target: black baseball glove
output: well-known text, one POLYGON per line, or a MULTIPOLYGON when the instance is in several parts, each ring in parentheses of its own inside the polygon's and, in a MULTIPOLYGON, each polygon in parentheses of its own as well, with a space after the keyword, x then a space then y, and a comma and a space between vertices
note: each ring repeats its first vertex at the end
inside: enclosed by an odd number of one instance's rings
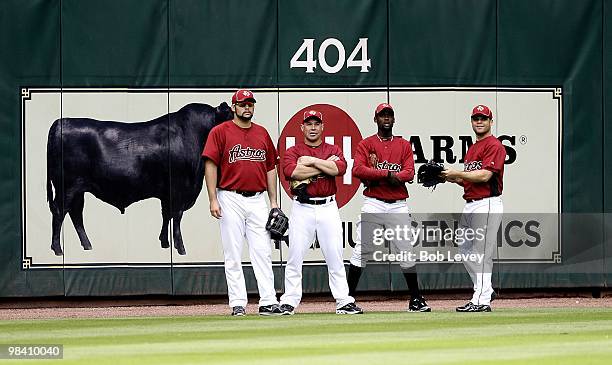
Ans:
POLYGON ((445 182, 444 178, 440 176, 445 166, 441 163, 437 163, 431 160, 426 163, 420 166, 417 173, 417 182, 425 187, 432 187, 435 189, 436 185, 445 182))
POLYGON ((266 226, 266 230, 270 231, 270 235, 273 240, 284 240, 284 235, 288 229, 289 224, 287 216, 278 208, 274 208, 270 211, 266 226))

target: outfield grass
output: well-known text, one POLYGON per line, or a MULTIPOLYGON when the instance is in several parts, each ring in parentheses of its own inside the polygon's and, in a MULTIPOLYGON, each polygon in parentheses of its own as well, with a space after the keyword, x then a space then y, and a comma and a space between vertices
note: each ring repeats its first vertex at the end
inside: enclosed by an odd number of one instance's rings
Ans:
MULTIPOLYGON (((333 314, 297 314, 291 317, 260 317, 252 315, 241 318, 222 316, 96 319, 22 320, 0 322, 0 343, 44 343, 64 345, 64 363, 83 364, 205 364, 216 363, 239 364, 376 364, 507 364, 612 364, 612 308, 598 309, 564 309, 496 310, 491 313, 474 313, 462 314, 450 312, 418 313, 368 313, 357 316, 340 316, 333 314)), ((9 361, 2 361, 23 364, 27 360, 9 361)))

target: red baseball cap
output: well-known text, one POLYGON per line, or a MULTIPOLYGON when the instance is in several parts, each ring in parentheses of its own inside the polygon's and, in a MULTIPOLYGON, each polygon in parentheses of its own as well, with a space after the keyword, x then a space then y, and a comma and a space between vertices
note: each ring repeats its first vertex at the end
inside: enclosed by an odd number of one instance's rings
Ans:
POLYGON ((390 104, 386 103, 382 103, 378 105, 375 111, 375 116, 377 115, 384 110, 387 109, 391 110, 393 113, 393 108, 390 104))
POLYGON ((479 104, 473 108, 471 116, 481 115, 490 118, 491 120, 493 116, 491 110, 485 105, 479 104))
POLYGON ((233 94, 232 99, 232 104, 237 104, 235 103, 243 102, 249 100, 255 103, 256 101, 252 92, 248 90, 244 89, 239 89, 233 94))
POLYGON ((315 118, 322 122, 323 122, 323 117, 322 113, 316 110, 312 109, 304 112, 303 118, 303 122, 307 121, 308 119, 315 118))

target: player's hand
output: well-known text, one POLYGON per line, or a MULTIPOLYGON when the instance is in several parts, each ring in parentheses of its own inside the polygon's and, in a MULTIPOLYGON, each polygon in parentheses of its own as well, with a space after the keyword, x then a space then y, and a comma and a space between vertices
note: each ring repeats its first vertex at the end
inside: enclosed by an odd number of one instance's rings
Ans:
POLYGON ((461 173, 460 172, 451 168, 450 168, 443 170, 440 175, 442 177, 447 181, 455 183, 461 180, 459 173, 461 173))
POLYGON ((338 156, 334 155, 333 155, 329 157, 325 160, 332 161, 338 161, 341 159, 338 156))
POLYGON ((215 200, 210 201, 210 212, 213 217, 217 219, 220 219, 222 216, 220 205, 219 206, 218 200, 214 199, 215 200))
POLYGON ((391 172, 390 171, 387 177, 387 180, 391 186, 399 186, 403 185, 403 182, 397 177, 395 173, 391 172))
POLYGON ((311 166, 316 162, 317 158, 310 156, 302 156, 298 158, 298 164, 301 164, 305 166, 311 166))

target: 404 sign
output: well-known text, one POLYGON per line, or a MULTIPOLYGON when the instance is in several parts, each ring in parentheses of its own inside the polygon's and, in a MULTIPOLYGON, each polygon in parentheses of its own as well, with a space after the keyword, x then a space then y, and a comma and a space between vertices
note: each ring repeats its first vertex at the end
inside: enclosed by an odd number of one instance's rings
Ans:
POLYGON ((346 68, 355 67, 359 67, 361 73, 367 73, 371 67, 371 60, 368 56, 368 38, 360 38, 347 59, 345 47, 341 41, 335 38, 326 38, 320 45, 318 49, 318 59, 314 58, 315 39, 311 38, 306 38, 290 60, 290 68, 305 68, 305 73, 314 73, 318 63, 320 67, 324 72, 332 74, 339 72, 344 67, 346 62, 346 68), (335 64, 330 65, 326 58, 327 50, 331 47, 335 48, 338 53, 338 59, 335 64), (299 60, 304 56, 305 60, 299 60))

